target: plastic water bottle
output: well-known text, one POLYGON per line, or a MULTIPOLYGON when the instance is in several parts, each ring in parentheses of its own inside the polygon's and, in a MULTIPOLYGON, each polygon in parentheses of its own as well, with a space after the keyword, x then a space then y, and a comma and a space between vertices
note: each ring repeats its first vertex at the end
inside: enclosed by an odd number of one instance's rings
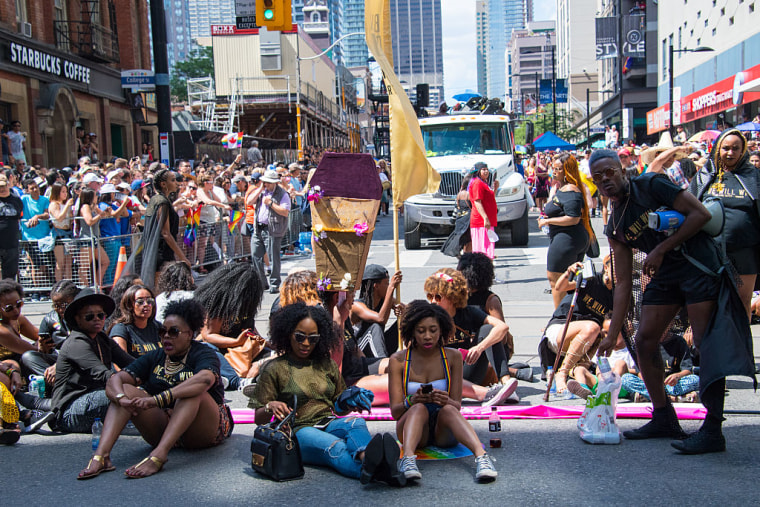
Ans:
POLYGON ((41 398, 45 398, 45 380, 43 376, 33 375, 29 375, 29 383, 28 392, 34 396, 41 398))
POLYGON ((554 377, 553 366, 548 366, 547 369, 546 373, 547 383, 551 385, 550 392, 551 396, 556 395, 556 385, 554 382, 554 377))
POLYGON ((93 452, 96 451, 99 445, 101 434, 102 434, 103 424, 100 418, 96 418, 92 426, 92 448, 93 452))
MULTIPOLYGON (((547 235, 548 235, 550 231, 550 227, 547 225, 545 225, 541 227, 542 232, 547 235)), ((546 218, 546 215, 542 214, 541 213, 541 218, 546 218)))
POLYGON ((489 432, 501 432, 501 421, 500 417, 498 413, 497 407, 492 407, 492 411, 489 420, 489 432))
POLYGON ((614 374, 611 370, 608 358, 604 356, 598 358, 598 363, 600 375, 604 381, 608 384, 614 384, 615 380, 614 374))

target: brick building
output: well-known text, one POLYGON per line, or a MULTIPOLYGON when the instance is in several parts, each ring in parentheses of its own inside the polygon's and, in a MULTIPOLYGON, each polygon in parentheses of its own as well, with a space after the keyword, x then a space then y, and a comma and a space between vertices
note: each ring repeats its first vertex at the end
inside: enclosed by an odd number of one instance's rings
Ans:
MULTIPOLYGON (((156 128, 138 125, 134 121, 127 96, 121 86, 121 71, 131 69, 151 69, 150 46, 147 0, 0 0, 0 116, 8 126, 11 120, 21 120, 23 131, 27 132, 26 157, 29 163, 59 168, 70 164, 77 159, 76 131, 79 126, 86 132, 95 132, 101 160, 139 154, 147 141, 157 146, 156 128)), ((149 123, 156 123, 155 111, 143 110, 149 123)), ((148 94, 142 98, 149 104, 154 96, 148 94)))

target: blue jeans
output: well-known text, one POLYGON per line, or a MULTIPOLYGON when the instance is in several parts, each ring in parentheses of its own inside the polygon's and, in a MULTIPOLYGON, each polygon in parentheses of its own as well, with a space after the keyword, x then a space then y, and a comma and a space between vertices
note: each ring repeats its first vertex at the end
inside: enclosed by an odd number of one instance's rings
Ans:
POLYGON ((330 467, 347 477, 360 478, 361 462, 355 457, 365 449, 371 438, 364 419, 356 417, 334 419, 323 431, 310 426, 304 427, 296 431, 304 463, 330 467))
MULTIPOLYGON (((675 386, 665 385, 665 390, 668 395, 673 396, 681 396, 699 389, 699 377, 693 374, 689 374, 679 379, 675 386)), ((637 393, 649 397, 649 394, 643 380, 635 375, 626 373, 622 377, 622 387, 631 393, 637 393)))
POLYGON ((104 419, 111 400, 106 397, 105 390, 97 390, 85 394, 73 400, 58 418, 57 425, 58 429, 65 432, 78 433, 90 433, 93 424, 96 418, 104 419))

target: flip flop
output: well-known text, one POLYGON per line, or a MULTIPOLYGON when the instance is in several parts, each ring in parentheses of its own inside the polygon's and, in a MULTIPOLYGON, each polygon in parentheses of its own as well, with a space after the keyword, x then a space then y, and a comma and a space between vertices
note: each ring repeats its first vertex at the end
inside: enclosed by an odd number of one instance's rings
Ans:
POLYGON ((154 456, 148 456, 140 462, 124 472, 128 479, 137 479, 149 477, 158 473, 161 471, 164 465, 168 460, 162 460, 154 456), (136 476, 138 475, 132 475, 127 472, 130 470, 136 470, 148 461, 152 462, 157 468, 156 472, 148 475, 136 476))
POLYGON ((93 472, 82 474, 82 472, 78 475, 77 480, 84 480, 96 477, 102 473, 114 471, 116 468, 112 464, 108 467, 105 466, 105 458, 109 456, 93 455, 85 469, 86 470, 90 469, 92 465, 93 461, 100 463, 103 466, 97 470, 93 472))

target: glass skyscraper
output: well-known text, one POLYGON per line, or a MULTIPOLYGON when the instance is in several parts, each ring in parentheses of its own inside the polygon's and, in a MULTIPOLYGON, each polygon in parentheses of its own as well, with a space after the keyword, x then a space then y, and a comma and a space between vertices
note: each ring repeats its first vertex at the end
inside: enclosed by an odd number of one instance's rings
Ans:
MULTIPOLYGON (((190 38, 211 37, 210 25, 214 24, 235 24, 235 4, 234 0, 186 0, 189 17, 190 29, 190 38)), ((170 13, 167 10, 167 19, 170 13)))
MULTIPOLYGON (((369 55, 369 53, 365 38, 358 36, 346 38, 341 44, 343 49, 344 65, 350 67, 366 66, 369 55)), ((343 35, 358 32, 364 32, 364 0, 343 0, 343 35)))
POLYGON ((486 50, 487 64, 488 96, 492 98, 497 97, 504 99, 510 88, 510 82, 509 55, 507 50, 513 29, 525 29, 526 23, 533 20, 533 0, 488 0, 487 14, 488 20, 488 44, 486 50))

